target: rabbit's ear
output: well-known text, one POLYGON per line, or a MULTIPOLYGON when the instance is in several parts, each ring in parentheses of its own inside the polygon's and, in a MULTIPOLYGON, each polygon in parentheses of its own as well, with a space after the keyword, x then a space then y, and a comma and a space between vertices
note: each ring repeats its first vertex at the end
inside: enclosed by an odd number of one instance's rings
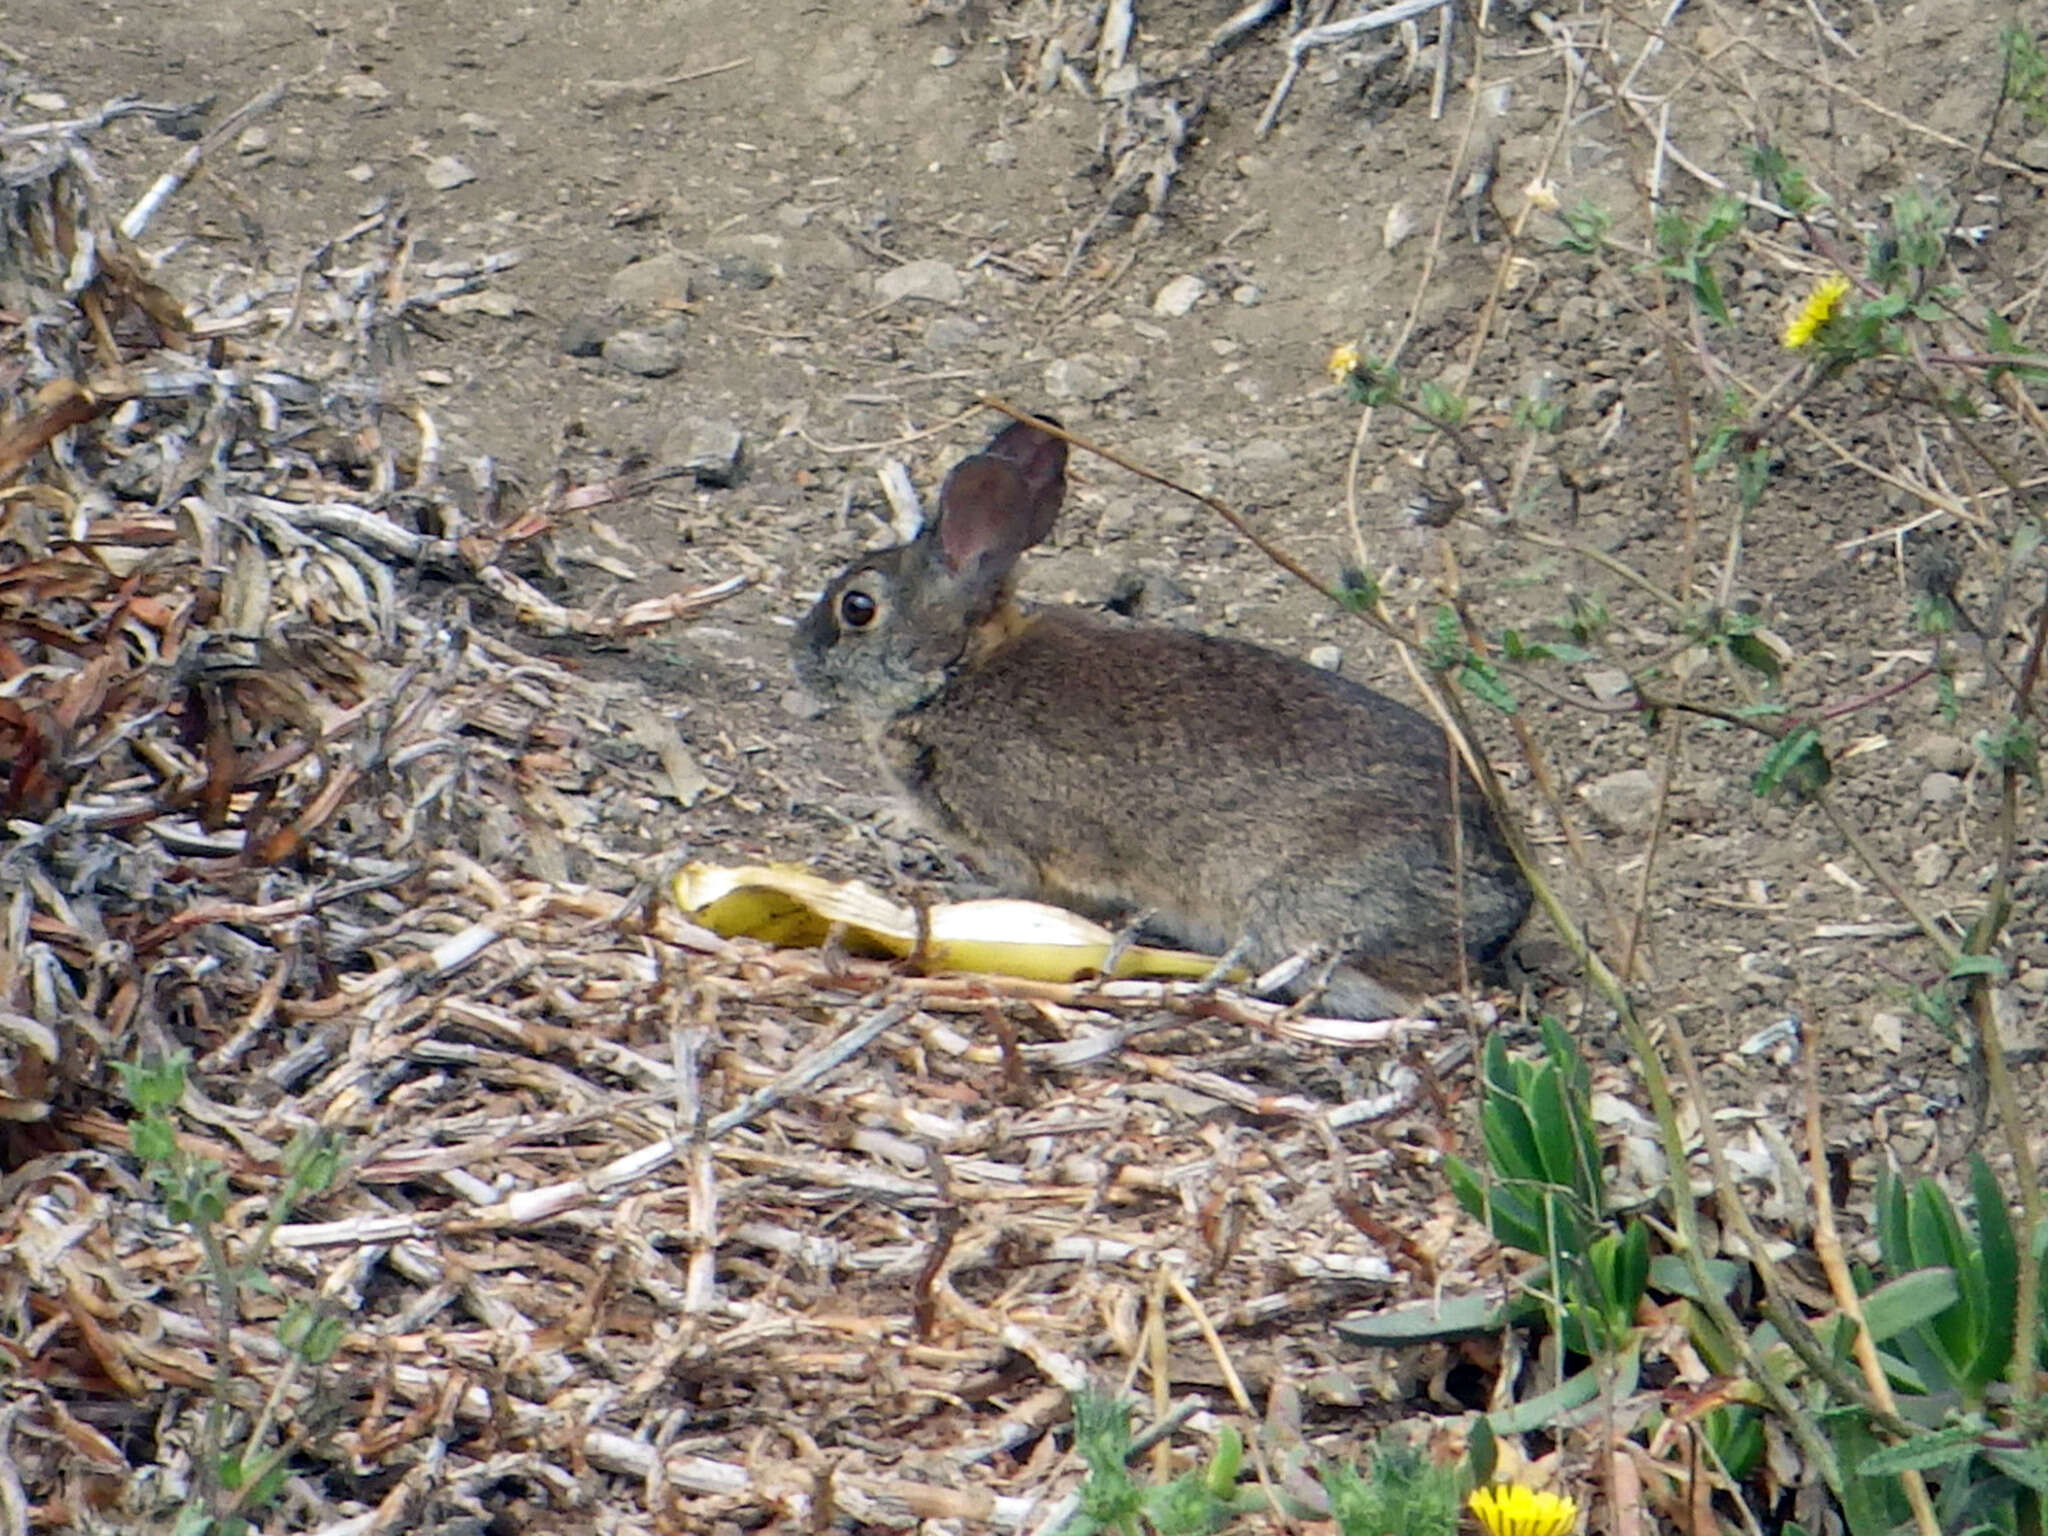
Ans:
POLYGON ((1030 423, 1016 422, 999 432, 983 451, 960 462, 941 488, 935 531, 938 551, 948 569, 957 576, 1001 578, 1025 550, 1041 542, 1052 529, 1065 495, 1066 443, 1030 423))

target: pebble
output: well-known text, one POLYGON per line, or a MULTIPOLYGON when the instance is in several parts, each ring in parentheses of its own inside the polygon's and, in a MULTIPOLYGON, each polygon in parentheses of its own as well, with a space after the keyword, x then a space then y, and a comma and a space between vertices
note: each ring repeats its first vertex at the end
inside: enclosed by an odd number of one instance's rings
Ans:
POLYGON ((925 328, 924 337, 926 345, 936 351, 954 351, 974 344, 981 338, 982 328, 978 323, 965 317, 952 315, 942 315, 933 318, 925 328))
POLYGON ((1587 295, 1575 295, 1562 302, 1555 323, 1555 342, 1560 345, 1574 345, 1590 340, 1595 330, 1598 308, 1595 300, 1587 295))
POLYGON ((1947 877, 1954 865, 1954 856, 1946 846, 1938 843, 1929 843, 1918 848, 1911 854, 1911 865, 1916 882, 1925 889, 1937 886, 1947 877))
POLYGON ((679 340, 647 330, 622 330, 611 335, 602 342, 601 354, 608 364, 630 374, 652 378, 666 377, 679 370, 684 360, 684 350, 679 340))
POLYGON ((633 263, 614 273, 606 285, 606 297, 616 303, 647 308, 673 307, 688 303, 692 297, 691 272, 681 257, 673 254, 661 254, 633 263))
POLYGON ((427 161, 423 174, 430 187, 439 191, 449 191, 476 180, 478 174, 459 158, 451 155, 432 157, 427 161))
POLYGON ((54 113, 62 113, 69 110, 70 104, 66 97, 56 92, 40 91, 26 92, 21 98, 22 104, 39 112, 54 113))
POLYGON ((1919 794, 1922 801, 1937 809, 1949 806, 1959 800, 1962 790, 1962 781, 1955 775, 1944 772, 1931 772, 1923 778, 1919 787, 1919 794))
POLYGON ((1584 673, 1582 680, 1589 691, 1601 702, 1613 702, 1628 695, 1633 688, 1628 672, 1614 668, 1591 668, 1584 673))
POLYGON ((948 263, 935 259, 919 259, 881 274, 874 280, 877 298, 887 303, 911 299, 944 305, 958 304, 964 298, 964 284, 958 272, 948 263))
POLYGON ((574 317, 565 324, 560 334, 560 348, 568 356, 584 358, 597 357, 602 354, 604 344, 612 329, 612 320, 600 315, 587 314, 574 317))
POLYGON ((1183 274, 1173 278, 1158 291, 1153 300, 1151 307, 1153 313, 1163 318, 1178 318, 1187 315, 1207 291, 1206 283, 1191 274, 1183 274))
POLYGON ((1606 775, 1585 786, 1581 793, 1596 824, 1609 833, 1640 835, 1650 831, 1654 823, 1660 788, 1656 775, 1647 769, 1630 769, 1606 775))
POLYGON ((498 123, 493 119, 472 111, 465 111, 457 116, 456 123, 478 137, 495 137, 501 132, 498 123))
POLYGON ((1063 358, 1051 362, 1045 369, 1044 386, 1048 396, 1056 400, 1078 400, 1088 402, 1099 402, 1115 392, 1117 384, 1100 369, 1080 358, 1063 358))
POLYGON ((755 291, 767 288, 775 279, 775 271, 765 262, 745 254, 731 254, 720 259, 715 269, 717 277, 722 281, 741 289, 755 291))
POLYGON ((1019 156, 1013 143, 1006 140, 995 140, 983 146, 982 155, 985 163, 994 167, 1003 168, 1014 164, 1019 156))
POLYGON ((267 151, 271 146, 272 140, 269 131, 261 125, 252 125, 241 133, 237 139, 235 147, 238 154, 247 157, 258 155, 267 151))
POLYGON ((1896 1013, 1881 1011, 1872 1014, 1870 1021, 1870 1032, 1877 1045, 1885 1051, 1896 1054, 1903 1049, 1905 1025, 1905 1017, 1896 1013))
POLYGON ((2027 139, 2016 148, 2015 157, 2020 163, 2038 171, 2048 171, 2048 133, 2027 139))
POLYGON ((1280 471, 1292 463, 1295 455, 1287 443, 1276 438, 1258 437, 1246 442, 1233 456, 1236 467, 1243 470, 1267 473, 1280 471))
POLYGON ((366 184, 374 178, 375 174, 374 168, 366 163, 358 163, 347 170, 345 174, 348 178, 360 184, 366 184))
POLYGON ((1310 665, 1333 673, 1342 671, 1343 653, 1338 646, 1331 644, 1324 644, 1315 647, 1309 651, 1307 659, 1310 665))
POLYGON ((1418 219, 1405 202, 1396 202, 1388 208, 1382 222, 1381 238, 1383 250, 1391 253, 1412 236, 1418 227, 1418 219))
POLYGON ((744 439, 741 429, 731 421, 709 418, 691 418, 684 423, 680 432, 670 438, 681 446, 675 460, 691 472, 700 486, 726 488, 735 485, 740 478, 744 439))
POLYGON ((787 715, 801 721, 816 720, 828 713, 830 708, 828 703, 814 694, 800 688, 789 688, 778 697, 779 708, 787 715))
POLYGON ((1231 293, 1232 301, 1242 307, 1255 307, 1263 300, 1263 290, 1254 284, 1244 283, 1233 288, 1231 293))
POLYGON ((1913 737, 1908 749, 1911 757, 1937 772, 1960 775, 1971 767, 1975 759, 1974 750, 1968 742, 1950 735, 1929 731, 1913 737))
POLYGON ((950 68, 959 61, 960 55, 958 50, 950 46, 942 44, 933 48, 929 56, 929 64, 936 69, 950 68))

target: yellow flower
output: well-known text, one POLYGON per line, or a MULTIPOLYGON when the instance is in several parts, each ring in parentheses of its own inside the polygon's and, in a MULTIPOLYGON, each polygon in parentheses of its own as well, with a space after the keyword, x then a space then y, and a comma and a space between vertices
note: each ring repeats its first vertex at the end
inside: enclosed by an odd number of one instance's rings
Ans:
POLYGON ((1578 1513, 1577 1503, 1567 1496, 1511 1484, 1499 1484, 1474 1491, 1467 1502, 1488 1536, 1566 1536, 1575 1529, 1578 1513))
POLYGON ((1342 384, 1359 369, 1361 355, 1357 345, 1347 344, 1335 349, 1330 355, 1326 366, 1333 383, 1342 384))
POLYGON ((1782 337, 1783 345, 1790 350, 1807 347, 1819 331, 1834 315, 1841 301, 1850 292, 1851 284, 1847 278, 1835 273, 1820 282, 1785 326, 1782 337))

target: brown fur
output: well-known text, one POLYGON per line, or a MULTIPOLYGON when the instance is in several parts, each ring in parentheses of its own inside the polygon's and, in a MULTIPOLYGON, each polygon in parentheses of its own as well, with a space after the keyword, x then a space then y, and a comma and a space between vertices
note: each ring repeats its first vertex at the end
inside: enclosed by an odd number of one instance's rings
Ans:
POLYGON ((863 714, 885 768, 936 833, 1005 884, 1113 917, 1151 911, 1150 926, 1176 941, 1217 952, 1238 943, 1255 969, 1320 945, 1344 956, 1324 1006, 1363 1015, 1388 1012, 1456 980, 1458 949, 1482 967, 1497 955, 1526 915, 1530 896, 1474 784, 1450 760, 1441 731, 1413 709, 1338 677, 1253 645, 1067 609, 1021 613, 1008 600, 1015 557, 1049 530, 1065 463, 1049 435, 1013 426, 947 482, 935 529, 962 512, 957 485, 971 485, 973 518, 963 517, 950 548, 934 533, 859 561, 835 581, 798 631, 795 662, 807 684, 863 714), (852 588, 875 601, 879 616, 863 629, 848 625, 840 600, 852 588))

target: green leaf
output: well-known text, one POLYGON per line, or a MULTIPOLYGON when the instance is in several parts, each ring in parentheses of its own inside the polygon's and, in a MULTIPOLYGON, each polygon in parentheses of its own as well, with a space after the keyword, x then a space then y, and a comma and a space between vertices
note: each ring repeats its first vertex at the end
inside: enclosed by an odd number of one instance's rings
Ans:
POLYGON ((1782 664, 1775 650, 1761 638, 1751 633, 1729 635, 1728 643, 1730 653, 1739 662, 1775 683, 1782 678, 1782 664))
POLYGON ((1788 783, 1797 793, 1809 794, 1826 784, 1831 774, 1818 729, 1811 725, 1803 724, 1794 727, 1774 743, 1753 776, 1752 791, 1760 797, 1768 797, 1788 783))
POLYGON ((1864 1321, 1874 1341, 1884 1343, 1928 1321, 1955 1305, 1960 1293, 1953 1272, 1946 1268, 1919 1268, 1894 1279, 1862 1298, 1864 1321))
POLYGON ((1845 1409, 1828 1416, 1827 1429, 1846 1474, 1839 1492, 1842 1514, 1850 1536, 1893 1536, 1894 1530, 1910 1517, 1903 1493, 1895 1479, 1857 1475, 1866 1459, 1884 1449, 1871 1432, 1860 1412, 1845 1409))
POLYGON ((1598 1209, 1598 1174, 1582 1167, 1575 1121, 1559 1075, 1554 1069, 1542 1072, 1535 1083, 1529 1113, 1535 1130, 1543 1175, 1551 1183, 1584 1196, 1590 1175, 1594 1198, 1586 1203, 1598 1209))
POLYGON ((1987 1387, 2004 1376, 2011 1360, 2015 1339, 2019 1260, 2018 1249, 2002 1189, 1982 1155, 1972 1155, 1971 1182, 1977 1238, 1978 1264, 1984 1283, 1985 1309, 1979 1321, 1977 1352, 1961 1382, 1966 1401, 1978 1401, 1987 1387))
POLYGON ((1867 1456, 1856 1469, 1857 1475, 1865 1477, 1892 1477, 1906 1471, 1923 1471, 1966 1461, 1976 1455, 1986 1426, 1978 1421, 1961 1423, 1930 1433, 1916 1436, 1867 1456))
POLYGON ((1220 1500, 1228 1499, 1234 1494, 1244 1449, 1243 1442, 1234 1427, 1225 1423, 1218 1433, 1216 1452, 1203 1473, 1203 1483, 1207 1493, 1220 1500))
POLYGON ((1957 1304, 1938 1314, 1926 1324, 1952 1379, 1958 1385, 1975 1351, 1976 1320, 1982 1311, 1984 1278, 1955 1209, 1939 1185, 1925 1177, 1916 1183, 1909 1197, 1909 1227, 1916 1256, 1922 1264, 1945 1264, 1953 1271, 1959 1292, 1957 1304))
MULTIPOLYGON (((1492 1432, 1498 1437, 1527 1433, 1539 1429, 1562 1429, 1583 1421, 1591 1413, 1610 1412, 1610 1404, 1599 1400, 1603 1383, 1601 1366, 1598 1362, 1537 1397, 1485 1416, 1492 1432)), ((1638 1348, 1632 1345, 1612 1357, 1611 1385, 1615 1398, 1624 1397, 1634 1391, 1640 1375, 1640 1356, 1638 1348)))
POLYGON ((1337 1319, 1331 1325, 1334 1332, 1354 1343, 1380 1348, 1426 1342, 1445 1342, 1492 1333, 1518 1319, 1533 1317, 1539 1309, 1523 1295, 1503 1303, 1475 1293, 1432 1300, 1404 1303, 1368 1313, 1337 1319))
POLYGON ((1460 686, 1484 703, 1503 714, 1511 715, 1517 712, 1519 705, 1515 695, 1492 664, 1477 656, 1467 660, 1460 668, 1457 675, 1460 686))
POLYGON ((2048 1452, 2039 1445, 2028 1445, 2023 1447, 2003 1446, 1985 1449, 1986 1459, 2007 1476, 2029 1488, 2037 1495, 2048 1496, 2048 1452))
POLYGON ((1979 976, 1987 978, 1995 982, 2004 979, 2007 969, 2004 961, 1998 956, 1966 953, 1958 956, 1949 968, 1948 979, 1956 980, 1979 976))
POLYGON ((175 1134, 171 1125, 158 1114, 151 1114, 130 1123, 130 1138, 132 1150, 143 1163, 162 1166, 170 1163, 177 1151, 175 1134))
MULTIPOLYGON (((1667 1253, 1654 1256, 1649 1262, 1647 1284, 1661 1293, 1667 1293, 1697 1302, 1704 1299, 1698 1294, 1689 1265, 1682 1255, 1667 1253)), ((1733 1291, 1743 1277, 1744 1267, 1730 1260, 1710 1258, 1703 1263, 1709 1279, 1715 1287, 1717 1296, 1725 1297, 1733 1291)))

